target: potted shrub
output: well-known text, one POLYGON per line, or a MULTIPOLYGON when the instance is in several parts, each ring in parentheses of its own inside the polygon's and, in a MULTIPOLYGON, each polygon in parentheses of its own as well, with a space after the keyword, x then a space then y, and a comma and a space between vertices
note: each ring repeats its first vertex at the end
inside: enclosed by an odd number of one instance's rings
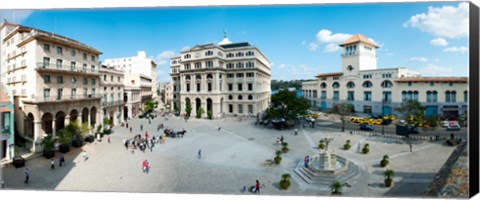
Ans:
POLYGON ((362 151, 364 154, 368 154, 369 152, 369 145, 367 142, 367 145, 366 143, 362 149, 362 151))
POLYGON ((288 174, 283 174, 282 176, 282 180, 279 182, 280 188, 286 190, 290 187, 291 183, 290 179, 291 177, 291 175, 287 173, 288 174))
POLYGON ((55 149, 54 151, 55 146, 54 141, 51 135, 48 135, 44 137, 41 143, 43 148, 43 156, 48 159, 53 158, 55 155, 55 149))
POLYGON ((102 126, 101 124, 97 126, 96 133, 96 137, 99 137, 100 135, 100 138, 103 137, 102 126))
POLYGON ((325 141, 323 139, 319 141, 319 147, 318 145, 319 149, 322 149, 322 151, 325 147, 325 143, 324 145, 325 141))
POLYGON ((213 119, 213 115, 212 110, 208 110, 210 111, 207 111, 208 119, 212 120, 213 119))
POLYGON ((280 163, 282 159, 280 155, 281 153, 281 151, 277 150, 275 154, 277 155, 275 156, 274 160, 276 164, 280 164, 280 163))
POLYGON ((70 144, 73 136, 73 133, 64 128, 57 132, 58 137, 58 141, 60 144, 59 150, 60 152, 65 153, 69 152, 70 148, 70 144))
POLYGON ((351 147, 350 140, 347 140, 343 147, 345 150, 349 150, 351 147))
POLYGON ((392 177, 394 176, 394 171, 390 169, 387 169, 384 173, 385 178, 384 182, 386 187, 391 187, 393 185, 393 181, 392 177))
POLYGON ((203 116, 204 110, 202 107, 199 107, 199 108, 196 112, 196 118, 201 118, 202 114, 203 116))
POLYGON ((17 168, 24 167, 25 165, 25 159, 23 157, 19 156, 15 156, 14 158, 13 156, 12 163, 16 169, 17 168))
POLYGON ((388 155, 384 155, 383 159, 380 161, 380 165, 383 167, 387 166, 389 163, 389 156, 388 155))
POLYGON ((340 182, 337 181, 333 182, 330 186, 331 191, 331 195, 342 195, 342 184, 341 186, 340 182))
POLYGON ((281 150, 282 150, 283 153, 288 153, 289 149, 288 147, 288 143, 284 142, 281 144, 283 146, 281 150))

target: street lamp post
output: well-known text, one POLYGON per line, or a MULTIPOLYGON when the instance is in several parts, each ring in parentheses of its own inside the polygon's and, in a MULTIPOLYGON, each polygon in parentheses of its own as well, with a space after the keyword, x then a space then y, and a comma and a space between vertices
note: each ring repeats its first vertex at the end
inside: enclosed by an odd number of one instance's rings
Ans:
MULTIPOLYGON (((383 120, 384 118, 384 114, 385 116, 384 110, 386 99, 383 99, 382 104, 382 118, 383 120)), ((384 135, 385 121, 384 123, 382 119, 382 134, 383 135, 384 135)))

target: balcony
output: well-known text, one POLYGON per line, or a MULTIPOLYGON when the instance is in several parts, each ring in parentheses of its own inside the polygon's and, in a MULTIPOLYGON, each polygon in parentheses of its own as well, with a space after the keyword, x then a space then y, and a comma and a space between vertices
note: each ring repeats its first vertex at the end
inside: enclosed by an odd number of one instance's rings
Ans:
POLYGON ((254 82, 254 78, 246 78, 246 81, 249 82, 254 82))
POLYGON ((234 78, 227 78, 227 82, 234 82, 234 78))
POLYGON ((92 75, 98 76, 99 75, 98 70, 89 68, 90 69, 85 68, 73 67, 69 65, 59 65, 40 62, 38 62, 36 68, 34 69, 38 72, 55 72, 73 74, 92 75))
POLYGON ((236 78, 236 82, 244 82, 245 79, 242 77, 238 78, 236 78))
POLYGON ((113 106, 122 105, 126 103, 122 100, 116 100, 118 101, 114 101, 102 102, 102 106, 105 107, 109 107, 113 106))
POLYGON ((78 95, 74 96, 68 95, 56 96, 34 97, 33 99, 29 99, 23 100, 23 102, 30 103, 54 103, 59 102, 57 103, 64 102, 80 101, 91 100, 96 100, 101 98, 103 96, 99 94, 89 94, 87 95, 78 95))

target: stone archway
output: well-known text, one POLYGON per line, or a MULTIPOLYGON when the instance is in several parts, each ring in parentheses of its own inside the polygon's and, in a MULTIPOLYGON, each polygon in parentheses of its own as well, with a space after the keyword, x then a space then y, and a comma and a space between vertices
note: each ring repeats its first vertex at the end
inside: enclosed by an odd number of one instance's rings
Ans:
POLYGON ((212 99, 208 98, 207 99, 207 110, 206 108, 207 114, 209 110, 210 111, 213 113, 213 109, 212 111, 213 107, 212 109, 213 102, 212 104, 212 99))
POLYGON ((96 107, 92 107, 90 113, 90 124, 93 128, 96 124, 96 117, 97 109, 96 107))
POLYGON ((88 108, 84 108, 82 111, 82 124, 84 123, 88 123, 89 112, 88 108))
POLYGON ((34 123, 34 117, 32 113, 29 113, 27 116, 26 129, 26 133, 25 133, 27 137, 32 138, 34 138, 34 132, 35 128, 34 123))
POLYGON ((65 113, 63 111, 59 111, 55 116, 55 130, 58 131, 64 128, 65 126, 65 113))
POLYGON ((42 125, 42 129, 45 133, 46 134, 51 134, 53 133, 53 129, 52 125, 53 121, 53 117, 51 113, 46 113, 42 116, 41 121, 42 125))
POLYGON ((70 117, 70 123, 72 122, 79 123, 77 122, 78 118, 78 111, 76 109, 72 109, 74 110, 71 110, 69 115, 70 117))
POLYGON ((196 98, 195 101, 195 106, 197 112, 201 106, 201 102, 200 98, 196 98))

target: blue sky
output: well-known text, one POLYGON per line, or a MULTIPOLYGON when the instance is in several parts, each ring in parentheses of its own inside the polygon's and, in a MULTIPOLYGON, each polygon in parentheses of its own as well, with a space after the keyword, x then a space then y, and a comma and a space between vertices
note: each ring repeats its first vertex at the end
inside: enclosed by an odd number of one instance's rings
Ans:
POLYGON ((168 60, 170 56, 178 54, 183 48, 193 47, 198 44, 217 43, 223 38, 223 29, 227 30, 229 39, 233 42, 247 41, 256 46, 265 54, 272 63, 272 79, 282 80, 301 79, 312 79, 316 74, 340 71, 341 59, 338 44, 352 35, 358 33, 372 39, 381 47, 377 49, 378 61, 378 68, 405 67, 422 72, 426 76, 468 76, 468 5, 457 2, 444 3, 425 2, 421 3, 392 3, 308 5, 272 6, 233 6, 167 8, 103 9, 68 9, 21 11, 11 12, 3 10, 0 17, 7 18, 11 21, 69 37, 102 51, 101 59, 134 56, 138 50, 145 50, 148 56, 157 61, 159 74, 158 81, 170 81, 168 60))

